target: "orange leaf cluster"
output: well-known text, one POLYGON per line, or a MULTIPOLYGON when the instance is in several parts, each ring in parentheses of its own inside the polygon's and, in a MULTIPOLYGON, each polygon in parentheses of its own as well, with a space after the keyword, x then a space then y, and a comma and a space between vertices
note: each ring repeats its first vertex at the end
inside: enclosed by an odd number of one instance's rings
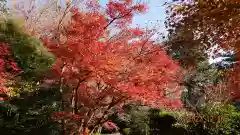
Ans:
MULTIPOLYGON (((64 38, 66 39, 64 43, 60 43, 57 39, 45 37, 43 40, 52 53, 56 54, 57 60, 54 69, 58 75, 64 77, 65 83, 76 86, 78 82, 82 82, 78 88, 78 93, 82 102, 91 106, 104 104, 103 102, 99 102, 109 97, 123 97, 129 99, 142 101, 147 104, 155 106, 172 106, 176 107, 181 106, 180 97, 181 92, 177 84, 177 81, 179 76, 178 72, 179 68, 178 64, 171 60, 158 45, 154 45, 151 41, 144 38, 147 34, 143 30, 130 28, 123 28, 115 40, 109 42, 98 40, 104 38, 109 39, 105 26, 107 25, 106 17, 96 12, 81 12, 74 9, 71 24, 65 27, 64 38), (138 37, 140 40, 132 42, 129 41, 138 37), (175 95, 171 97, 168 95, 175 95)), ((122 8, 118 9, 119 3, 112 4, 110 1, 111 9, 108 8, 109 12, 113 12, 111 8, 116 9, 123 13, 122 8)), ((116 13, 115 12, 111 14, 112 18, 116 13)), ((122 6, 127 5, 124 2, 122 6)))

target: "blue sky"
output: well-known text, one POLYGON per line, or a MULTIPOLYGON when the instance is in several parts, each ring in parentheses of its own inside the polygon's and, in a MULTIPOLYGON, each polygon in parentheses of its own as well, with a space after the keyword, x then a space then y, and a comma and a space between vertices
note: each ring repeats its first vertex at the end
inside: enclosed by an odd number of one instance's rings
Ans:
MULTIPOLYGON (((136 16, 133 18, 133 26, 139 25, 141 27, 145 27, 147 22, 149 25, 149 21, 152 21, 154 25, 155 22, 156 23, 157 20, 159 20, 161 24, 161 28, 162 30, 164 29, 164 25, 165 11, 163 6, 160 6, 166 1, 168 0, 142 0, 145 2, 149 3, 149 7, 148 12, 142 15, 136 16)), ((109 0, 100 0, 101 5, 105 6, 108 1, 109 0)))

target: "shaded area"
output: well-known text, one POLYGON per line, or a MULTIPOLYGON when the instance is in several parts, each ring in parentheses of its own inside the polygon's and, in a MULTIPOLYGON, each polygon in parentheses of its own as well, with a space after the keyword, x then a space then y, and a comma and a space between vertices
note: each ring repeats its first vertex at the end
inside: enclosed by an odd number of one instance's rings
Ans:
POLYGON ((51 116, 53 112, 58 110, 58 105, 59 107, 57 100, 59 100, 59 94, 55 89, 47 90, 43 90, 43 89, 36 92, 30 93, 29 92, 21 93, 19 97, 12 98, 7 101, 1 101, 0 104, 0 127, 1 135, 20 135, 18 134, 27 135, 58 135, 59 133, 58 128, 59 128, 57 123, 52 121, 51 116))

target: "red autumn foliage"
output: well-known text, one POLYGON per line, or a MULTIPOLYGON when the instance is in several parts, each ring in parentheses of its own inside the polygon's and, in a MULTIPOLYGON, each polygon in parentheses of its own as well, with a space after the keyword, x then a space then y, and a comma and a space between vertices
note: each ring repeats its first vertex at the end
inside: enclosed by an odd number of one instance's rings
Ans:
MULTIPOLYGON (((8 44, 4 43, 0 43, 0 94, 7 94, 7 88, 5 86, 6 81, 9 79, 10 79, 11 75, 18 72, 20 70, 17 65, 14 61, 13 57, 12 59, 11 56, 13 54, 11 54, 8 44)), ((2 98, 1 96, 0 100, 7 100, 7 98, 2 98)))
POLYGON ((56 62, 53 67, 56 82, 62 80, 61 85, 67 85, 69 89, 65 90, 69 92, 63 97, 72 104, 65 108, 66 112, 54 115, 60 119, 70 113, 84 117, 84 123, 85 127, 96 126, 105 122, 105 118, 110 114, 113 107, 118 107, 130 100, 139 101, 155 107, 163 107, 176 108, 181 107, 180 95, 181 91, 177 84, 180 79, 179 65, 170 58, 165 53, 159 45, 155 44, 150 39, 154 32, 153 30, 146 30, 138 28, 130 28, 123 24, 130 24, 134 13, 139 13, 144 11, 145 5, 135 4, 128 0, 121 2, 110 1, 107 7, 106 12, 107 16, 99 12, 93 11, 81 11, 77 9, 72 9, 72 16, 69 24, 63 27, 63 32, 58 30, 52 32, 51 36, 42 37, 43 42, 56 57, 56 62), (112 30, 109 26, 115 24, 114 26, 119 32, 112 30), (115 33, 113 36, 111 32, 115 33))
MULTIPOLYGON (((66 39, 64 45, 58 44, 58 41, 44 38, 45 43, 49 48, 57 57, 57 61, 54 67, 54 69, 59 75, 64 77, 67 83, 75 83, 77 79, 88 77, 79 87, 79 94, 89 90, 94 91, 91 96, 92 100, 93 100, 105 95, 124 93, 133 99, 138 100, 142 100, 146 103, 152 105, 165 105, 169 106, 180 105, 180 103, 174 101, 174 104, 171 103, 168 97, 163 95, 167 92, 163 89, 167 88, 167 84, 172 84, 176 79, 177 72, 179 68, 177 63, 172 61, 159 46, 155 45, 151 42, 141 41, 133 42, 131 45, 127 42, 131 39, 142 35, 143 32, 136 29, 132 30, 132 28, 126 31, 133 34, 128 37, 126 36, 120 39, 121 43, 117 41, 113 43, 102 42, 98 40, 105 34, 104 26, 106 25, 106 20, 104 20, 104 16, 99 15, 95 13, 82 13, 78 12, 73 15, 71 25, 66 27, 65 35, 66 39), (107 92, 100 91, 86 83, 91 81, 111 86, 107 92), (64 70, 62 73, 61 69, 64 64, 64 70), (81 19, 86 17, 86 20, 81 19)), ((172 88, 172 93, 176 94, 175 97, 180 96, 180 90, 172 88)), ((85 100, 89 100, 88 96, 85 100)), ((84 97, 80 98, 84 100, 84 97)), ((99 102, 96 99, 95 102, 99 102)))
POLYGON ((119 19, 115 22, 121 26, 124 25, 129 25, 132 21, 133 15, 137 13, 144 13, 146 11, 147 7, 146 5, 138 3, 136 4, 131 0, 126 0, 120 1, 114 0, 110 0, 108 4, 107 3, 106 13, 108 16, 110 20, 114 20, 119 19))

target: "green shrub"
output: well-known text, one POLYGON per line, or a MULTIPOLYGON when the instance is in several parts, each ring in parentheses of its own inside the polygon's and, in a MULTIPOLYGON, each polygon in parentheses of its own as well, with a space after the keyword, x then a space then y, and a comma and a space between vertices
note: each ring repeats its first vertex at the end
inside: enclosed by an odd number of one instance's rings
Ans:
POLYGON ((195 119, 191 119, 193 120, 188 123, 188 129, 194 132, 205 132, 202 134, 216 135, 220 135, 218 134, 225 135, 240 135, 240 114, 239 110, 232 105, 231 104, 213 103, 209 104, 208 104, 203 107, 199 109, 199 113, 197 115, 196 113, 195 119))

